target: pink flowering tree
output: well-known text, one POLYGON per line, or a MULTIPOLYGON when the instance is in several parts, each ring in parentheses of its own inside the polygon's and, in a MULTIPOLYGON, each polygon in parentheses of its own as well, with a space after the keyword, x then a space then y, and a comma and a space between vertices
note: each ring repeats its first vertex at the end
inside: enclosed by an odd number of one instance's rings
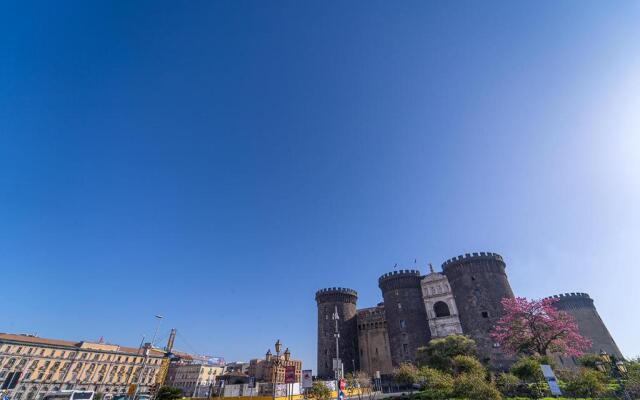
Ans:
POLYGON ((553 305, 558 299, 550 298, 530 301, 525 298, 504 298, 502 302, 505 313, 492 330, 491 335, 508 353, 523 355, 544 355, 559 354, 566 356, 579 356, 591 346, 591 341, 580 335, 577 325, 572 316, 565 312, 557 310, 553 305))

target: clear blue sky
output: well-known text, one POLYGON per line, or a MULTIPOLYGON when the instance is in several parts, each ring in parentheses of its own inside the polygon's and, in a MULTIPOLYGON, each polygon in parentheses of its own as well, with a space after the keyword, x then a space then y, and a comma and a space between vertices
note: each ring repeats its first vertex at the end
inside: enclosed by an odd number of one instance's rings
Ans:
POLYGON ((640 8, 639 2, 566 1, 490 2, 343 2, 257 1, 39 2, 5 2, 0 8, 0 257, 3 272, 0 332, 38 332, 41 336, 74 339, 98 339, 131 345, 154 332, 153 314, 163 313, 162 338, 171 326, 179 329, 178 348, 243 360, 262 355, 278 337, 309 367, 315 367, 316 335, 314 291, 324 286, 346 286, 359 290, 361 307, 379 302, 378 276, 398 266, 425 266, 468 251, 497 251, 505 256, 512 287, 519 296, 538 297, 569 291, 588 291, 625 355, 640 355, 638 303, 640 220, 640 8))

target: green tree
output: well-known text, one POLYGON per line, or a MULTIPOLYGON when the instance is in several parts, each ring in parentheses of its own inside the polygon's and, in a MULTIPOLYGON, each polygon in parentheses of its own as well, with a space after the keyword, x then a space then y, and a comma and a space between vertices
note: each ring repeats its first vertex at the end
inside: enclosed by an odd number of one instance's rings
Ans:
POLYGON ((469 356, 476 356, 476 345, 475 341, 463 335, 451 335, 444 338, 436 339, 431 340, 427 345, 418 349, 416 359, 417 365, 421 367, 425 366, 447 372, 452 372, 453 368, 453 358, 458 355, 469 356))
POLYGON ((182 390, 177 388, 166 386, 164 386, 160 388, 156 397, 157 400, 176 400, 182 398, 182 390))
POLYGON ((567 377, 568 379, 565 383, 565 394, 572 397, 588 397, 595 398, 601 396, 606 390, 607 377, 601 372, 586 368, 580 368, 580 370, 571 374, 567 377))
POLYGON ((394 374, 394 381, 400 385, 412 387, 418 380, 418 371, 417 367, 412 364, 408 363, 402 363, 399 367, 395 369, 394 374))
POLYGON ((312 399, 319 400, 329 400, 332 394, 330 389, 322 382, 313 382, 312 386, 307 393, 307 397, 312 399))
POLYGON ((418 373, 418 380, 421 386, 422 393, 421 394, 425 400, 444 400, 449 398, 452 396, 454 387, 454 380, 451 375, 435 369, 427 367, 422 367, 418 373))
POLYGON ((358 387, 358 384, 355 373, 349 373, 345 375, 346 390, 350 390, 354 389, 358 387))

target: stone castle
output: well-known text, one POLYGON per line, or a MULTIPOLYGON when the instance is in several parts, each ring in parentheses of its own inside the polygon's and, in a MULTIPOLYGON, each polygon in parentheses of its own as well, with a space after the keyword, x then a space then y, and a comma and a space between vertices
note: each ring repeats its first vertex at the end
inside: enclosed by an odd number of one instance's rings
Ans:
MULTIPOLYGON (((324 378, 334 377, 333 361, 336 357, 335 321, 333 315, 337 310, 339 334, 339 354, 345 373, 361 370, 373 375, 388 375, 401 363, 415 361, 417 349, 425 345, 433 338, 440 338, 452 334, 466 334, 477 342, 479 358, 495 369, 506 369, 512 361, 490 337, 490 331, 502 314, 501 299, 514 296, 505 271, 506 265, 499 253, 479 252, 451 258, 442 264, 442 272, 435 272, 430 265, 430 273, 423 276, 418 270, 398 270, 384 274, 377 280, 384 301, 374 307, 357 309, 357 291, 345 288, 327 288, 317 291, 318 324, 317 375, 324 378)), ((556 307, 571 314, 575 318, 581 334, 594 342, 589 352, 598 353, 603 351, 621 358, 621 353, 595 308, 593 301, 586 293, 569 293, 555 296, 558 300, 556 307)), ((568 367, 575 366, 576 360, 559 357, 559 363, 568 367)))

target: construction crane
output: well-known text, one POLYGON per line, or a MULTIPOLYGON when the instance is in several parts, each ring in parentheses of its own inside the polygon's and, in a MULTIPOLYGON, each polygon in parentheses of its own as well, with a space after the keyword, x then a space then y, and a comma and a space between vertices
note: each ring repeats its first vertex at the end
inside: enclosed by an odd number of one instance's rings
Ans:
POLYGON ((153 387, 152 394, 153 398, 155 398, 160 388, 164 385, 167 375, 169 366, 171 361, 174 357, 172 352, 177 332, 176 328, 172 328, 169 336, 167 344, 164 350, 165 351, 165 355, 161 363, 157 376, 156 382, 153 387))

